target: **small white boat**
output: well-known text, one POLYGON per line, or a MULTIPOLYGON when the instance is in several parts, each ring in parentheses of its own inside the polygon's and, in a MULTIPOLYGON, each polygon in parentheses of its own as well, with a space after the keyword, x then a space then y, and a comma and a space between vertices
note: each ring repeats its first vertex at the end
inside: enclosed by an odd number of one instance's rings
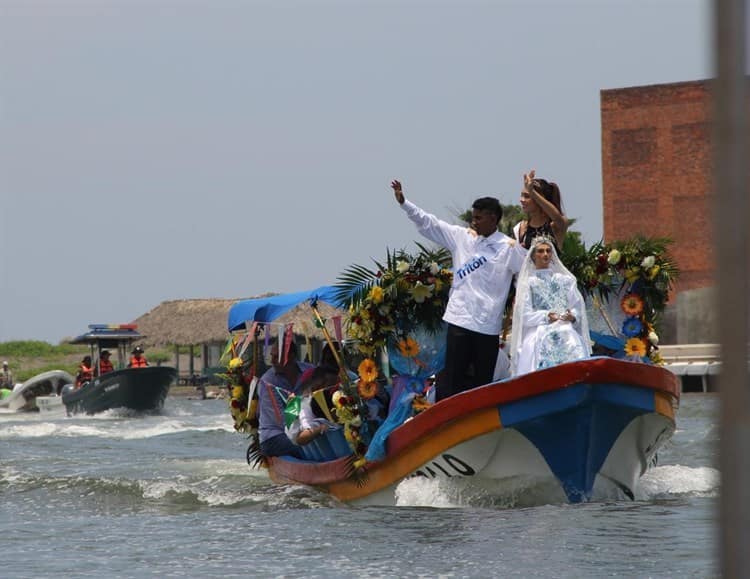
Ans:
POLYGON ((11 393, 0 401, 0 408, 5 408, 11 411, 38 411, 37 398, 42 397, 59 396, 66 385, 75 383, 74 377, 67 372, 60 370, 53 370, 38 374, 21 384, 17 384, 11 393))

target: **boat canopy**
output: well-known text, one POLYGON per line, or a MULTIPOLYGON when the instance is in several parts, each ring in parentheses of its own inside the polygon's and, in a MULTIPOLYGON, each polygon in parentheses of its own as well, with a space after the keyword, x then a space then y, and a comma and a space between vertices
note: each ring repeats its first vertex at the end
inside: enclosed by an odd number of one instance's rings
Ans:
POLYGON ((92 345, 96 344, 101 348, 115 348, 124 343, 125 344, 141 339, 145 337, 137 331, 137 326, 134 324, 91 324, 87 332, 70 340, 70 344, 87 344, 92 345))
POLYGON ((228 330, 232 332, 246 328, 246 322, 271 322, 305 301, 322 301, 337 308, 343 306, 337 299, 340 290, 333 286, 322 286, 315 289, 306 291, 245 300, 236 303, 230 308, 228 316, 228 330))

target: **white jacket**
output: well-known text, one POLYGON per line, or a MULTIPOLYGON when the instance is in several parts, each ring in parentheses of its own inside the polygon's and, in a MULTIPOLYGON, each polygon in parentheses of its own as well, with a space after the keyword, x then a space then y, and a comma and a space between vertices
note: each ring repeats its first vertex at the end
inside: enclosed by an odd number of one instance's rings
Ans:
POLYGON ((454 325, 483 334, 496 335, 500 333, 504 308, 513 275, 519 271, 527 251, 505 234, 496 232, 487 237, 473 235, 466 227, 449 224, 424 211, 406 199, 401 206, 423 236, 450 251, 452 255, 454 276, 443 320, 454 325))

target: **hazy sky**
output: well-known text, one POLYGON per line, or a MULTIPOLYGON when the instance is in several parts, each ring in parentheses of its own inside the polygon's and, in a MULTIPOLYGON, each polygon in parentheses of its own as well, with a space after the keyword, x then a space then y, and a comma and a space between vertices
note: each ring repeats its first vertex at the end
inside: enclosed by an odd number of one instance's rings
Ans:
POLYGON ((89 323, 127 323, 166 300, 185 298, 243 298, 266 292, 298 291, 332 283, 348 265, 384 258, 386 249, 412 248, 417 234, 392 197, 389 180, 401 178, 409 199, 450 222, 478 196, 495 195, 504 203, 518 203, 522 172, 531 168, 560 185, 566 210, 589 244, 602 236, 600 100, 601 89, 701 79, 712 76, 710 0, 386 1, 314 1, 0 0, 0 340, 39 339, 54 342, 83 332, 89 323))

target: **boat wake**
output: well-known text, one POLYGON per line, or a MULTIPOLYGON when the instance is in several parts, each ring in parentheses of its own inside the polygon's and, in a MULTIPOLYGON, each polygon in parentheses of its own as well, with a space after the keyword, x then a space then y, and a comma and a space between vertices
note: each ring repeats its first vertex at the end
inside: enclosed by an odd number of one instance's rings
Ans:
MULTIPOLYGON (((427 479, 423 477, 413 477, 400 483, 396 490, 397 506, 445 508, 471 507, 478 508, 520 508, 565 503, 566 499, 560 489, 545 483, 528 479, 517 479, 498 482, 490 488, 478 486, 467 479, 427 479)), ((719 470, 708 467, 691 467, 674 465, 654 467, 640 479, 635 501, 647 501, 691 497, 717 497, 719 490, 719 470)), ((595 497, 594 501, 631 500, 622 493, 604 497, 595 497)))

